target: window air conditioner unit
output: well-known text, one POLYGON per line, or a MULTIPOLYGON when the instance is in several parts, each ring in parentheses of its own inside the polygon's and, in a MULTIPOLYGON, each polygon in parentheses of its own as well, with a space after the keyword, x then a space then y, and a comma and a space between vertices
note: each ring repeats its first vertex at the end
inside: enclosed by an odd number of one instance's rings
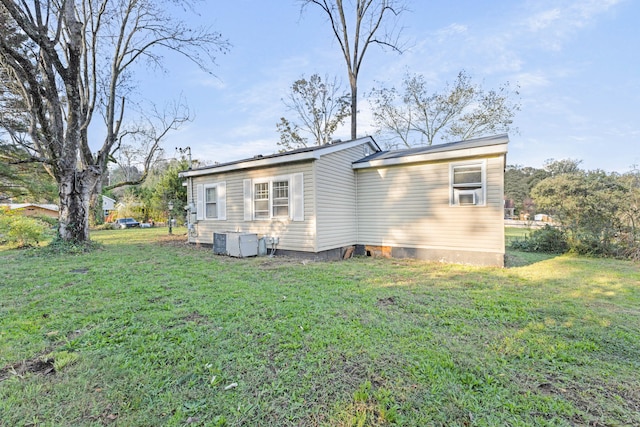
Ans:
POLYGON ((459 205, 475 205, 477 204, 476 195, 476 191, 474 190, 458 190, 457 193, 457 200, 459 205))

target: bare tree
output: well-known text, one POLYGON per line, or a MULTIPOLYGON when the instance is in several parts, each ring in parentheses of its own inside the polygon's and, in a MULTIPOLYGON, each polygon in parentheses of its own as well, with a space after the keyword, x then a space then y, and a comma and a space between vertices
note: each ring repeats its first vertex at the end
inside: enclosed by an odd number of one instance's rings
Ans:
POLYGON ((482 87, 473 83, 468 75, 463 71, 458 74, 454 86, 447 85, 441 93, 430 93, 423 75, 406 75, 403 81, 403 92, 393 88, 373 89, 370 98, 374 120, 380 134, 388 136, 387 145, 394 146, 399 141, 406 147, 417 145, 431 145, 439 138, 444 141, 461 140, 513 130, 513 118, 520 109, 520 103, 512 99, 519 96, 518 89, 512 91, 508 82, 496 90, 485 91, 482 87))
POLYGON ((164 110, 160 111, 155 106, 151 106, 151 114, 143 114, 139 121, 128 125, 121 133, 122 136, 114 146, 112 150, 112 156, 117 164, 126 170, 140 170, 135 176, 125 175, 124 179, 110 184, 103 189, 108 190, 120 187, 140 184, 145 181, 161 150, 161 143, 169 132, 176 130, 184 123, 190 120, 188 107, 183 103, 178 101, 170 104, 164 110))
POLYGON ((398 39, 400 32, 396 25, 397 18, 405 9, 401 1, 395 0, 352 0, 345 6, 342 0, 302 0, 303 9, 310 5, 318 6, 327 16, 333 33, 341 49, 347 68, 351 93, 351 139, 357 138, 357 123, 358 79, 364 57, 368 47, 374 44, 386 47, 398 52, 402 51, 398 39))
MULTIPOLYGON (((22 1, 0 0, 0 14, 3 18, 3 30, 9 32, 0 39, 0 67, 7 76, 0 84, 17 98, 22 109, 16 112, 27 119, 28 126, 22 137, 19 130, 10 129, 14 134, 12 141, 23 146, 30 154, 31 160, 43 163, 58 182, 60 200, 59 237, 65 241, 83 242, 89 239, 89 212, 90 198, 119 145, 128 135, 125 123, 131 122, 134 67, 143 60, 148 65, 162 67, 162 52, 178 52, 207 72, 214 63, 215 55, 228 47, 220 34, 205 28, 195 28, 175 18, 168 9, 175 6, 176 2, 156 0, 108 0, 22 1), (102 116, 104 140, 97 150, 90 146, 89 130, 97 111, 102 116)), ((156 139, 175 127, 168 120, 156 135, 156 139)))
POLYGON ((305 147, 309 145, 322 145, 330 142, 333 134, 350 114, 349 96, 341 91, 339 82, 336 77, 331 81, 327 75, 324 82, 318 74, 314 74, 308 80, 303 77, 295 81, 287 98, 283 100, 284 104, 297 115, 300 125, 282 117, 276 128, 280 131, 281 139, 278 145, 282 146, 285 151, 297 148, 305 147), (303 136, 305 134, 310 135, 312 141, 303 136))

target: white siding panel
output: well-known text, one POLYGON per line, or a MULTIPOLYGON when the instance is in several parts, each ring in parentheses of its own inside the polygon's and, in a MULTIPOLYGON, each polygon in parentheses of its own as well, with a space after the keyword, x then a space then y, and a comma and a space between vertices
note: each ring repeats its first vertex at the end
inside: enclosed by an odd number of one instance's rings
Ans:
MULTIPOLYGON (((303 251, 313 251, 316 245, 315 238, 315 216, 313 200, 314 191, 313 172, 312 162, 305 162, 276 167, 252 170, 234 171, 194 178, 195 184, 205 184, 211 182, 226 182, 226 220, 210 221, 205 220, 197 222, 196 235, 189 237, 190 242, 212 244, 214 232, 238 231, 255 233, 259 235, 276 236, 280 238, 279 249, 303 251), (249 181, 249 192, 251 189, 250 180, 260 178, 287 175, 302 174, 303 186, 302 202, 305 221, 293 221, 285 219, 257 221, 252 219, 252 212, 249 220, 245 220, 245 193, 246 180, 249 181)), ((249 202, 249 209, 253 205, 249 202)))
POLYGON ((317 215, 318 237, 318 251, 337 248, 358 243, 357 234, 356 177, 355 172, 351 166, 354 161, 361 159, 365 155, 363 146, 358 146, 347 150, 341 151, 325 156, 318 160, 316 165, 317 185, 317 215))
POLYGON ((487 160, 487 206, 449 206, 449 162, 444 162, 390 167, 378 169, 364 169, 358 171, 358 199, 359 243, 364 244, 416 248, 433 248, 496 252, 504 252, 503 201, 502 156, 487 160))
POLYGON ((304 221, 304 178, 302 173, 297 173, 292 176, 291 183, 291 189, 292 202, 291 204, 292 214, 291 216, 293 221, 304 221))
POLYGON ((243 215, 244 221, 252 221, 253 217, 253 190, 252 183, 251 179, 243 179, 243 209, 244 207, 243 215))

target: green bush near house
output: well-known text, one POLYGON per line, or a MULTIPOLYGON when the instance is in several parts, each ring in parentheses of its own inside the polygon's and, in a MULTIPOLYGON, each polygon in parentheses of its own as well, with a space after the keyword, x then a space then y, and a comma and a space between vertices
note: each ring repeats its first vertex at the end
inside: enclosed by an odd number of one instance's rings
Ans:
POLYGON ((512 239, 509 244, 510 249, 518 251, 531 252, 536 252, 556 254, 566 253, 569 249, 566 233, 559 228, 546 225, 542 228, 533 230, 522 238, 512 239))

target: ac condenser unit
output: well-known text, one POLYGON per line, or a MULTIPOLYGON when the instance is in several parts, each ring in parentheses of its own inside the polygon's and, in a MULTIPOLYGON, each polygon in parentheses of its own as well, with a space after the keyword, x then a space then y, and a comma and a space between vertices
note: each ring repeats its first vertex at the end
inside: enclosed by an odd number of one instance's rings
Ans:
POLYGON ((219 254, 228 255, 234 257, 243 257, 258 256, 258 239, 257 234, 253 233, 237 232, 226 232, 224 233, 214 233, 214 241, 213 247, 214 253, 219 254))

